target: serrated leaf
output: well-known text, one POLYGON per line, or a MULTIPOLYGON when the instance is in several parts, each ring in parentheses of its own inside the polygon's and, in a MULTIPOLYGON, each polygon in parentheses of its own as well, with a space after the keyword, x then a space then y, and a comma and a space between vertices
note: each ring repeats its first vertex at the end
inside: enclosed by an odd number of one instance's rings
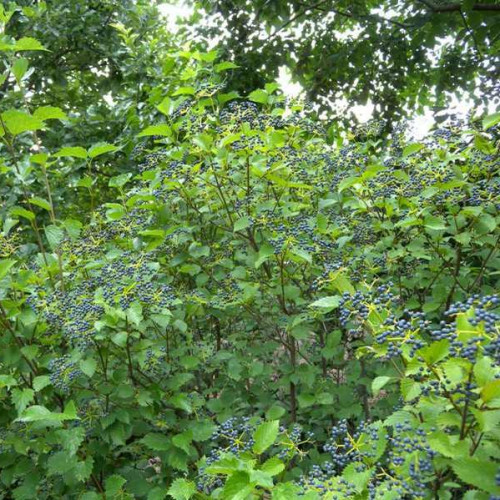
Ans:
POLYGON ((51 384, 50 377, 47 375, 41 375, 43 376, 38 376, 34 378, 33 383, 33 387, 36 392, 40 391, 44 388, 51 384))
POLYGON ((103 154, 111 152, 115 152, 119 148, 111 144, 105 142, 101 142, 94 145, 90 148, 89 148, 87 153, 88 153, 89 158, 93 159, 103 154))
POLYGON ((13 51, 26 51, 30 50, 39 51, 39 50, 48 51, 39 41, 34 38, 30 37, 23 37, 16 41, 13 47, 13 51))
POLYGON ((127 481, 125 478, 119 475, 115 474, 115 475, 110 476, 106 479, 104 483, 105 485, 106 495, 115 496, 121 492, 123 486, 127 481))
POLYGON ((265 104, 268 102, 269 96, 267 92, 262 89, 258 89, 248 94, 248 99, 254 102, 265 104))
POLYGON ((92 377, 96 371, 97 363, 95 359, 90 358, 85 360, 81 359, 79 363, 79 366, 82 372, 89 377, 92 377))
POLYGON ((54 422, 60 422, 66 420, 79 420, 76 414, 76 411, 74 407, 74 403, 70 402, 66 407, 63 413, 54 413, 47 409, 46 407, 38 405, 31 406, 24 411, 20 417, 16 419, 16 421, 25 422, 49 421, 54 422))
POLYGON ((258 254, 258 257, 255 262, 255 268, 259 268, 270 256, 274 254, 274 248, 270 245, 265 244, 261 247, 258 254))
POLYGON ((424 146, 424 144, 420 143, 412 143, 414 144, 410 144, 403 149, 403 151, 402 155, 404 158, 409 156, 421 150, 424 146))
POLYGON ((167 494, 175 500, 188 500, 194 495, 196 491, 196 487, 194 483, 185 479, 179 478, 174 481, 168 489, 167 494))
POLYGON ((234 225, 233 231, 236 232, 245 229, 251 225, 251 223, 249 217, 242 217, 235 222, 234 225))
POLYGON ((275 441, 278 435, 279 429, 279 423, 278 419, 273 421, 267 422, 262 423, 256 430, 253 437, 254 439, 253 451, 258 454, 262 453, 272 445, 275 441))
POLYGON ((482 388, 481 393, 481 399, 486 403, 494 399, 500 398, 500 380, 496 379, 488 383, 482 388))
POLYGON ((335 309, 340 305, 341 297, 337 295, 333 296, 324 297, 315 301, 308 306, 314 308, 318 308, 327 310, 331 310, 335 309))
POLYGON ((8 274, 10 269, 15 265, 17 261, 13 259, 0 259, 0 280, 4 278, 8 274))
POLYGON ((285 468, 284 464, 278 457, 272 457, 267 460, 261 465, 260 469, 265 472, 271 476, 274 476, 282 472, 285 468))
POLYGON ((82 147, 75 146, 73 147, 64 147, 62 148, 52 156, 56 157, 73 157, 85 159, 87 158, 87 151, 82 147))
POLYGON ((225 498, 233 500, 245 500, 253 489, 253 486, 249 484, 249 475, 247 472, 239 471, 232 474, 227 480, 222 492, 223 496, 222 498, 225 498))
POLYGON ((154 136, 159 136, 170 137, 172 133, 171 128, 166 124, 162 124, 160 125, 153 125, 149 126, 138 134, 137 137, 154 136))
POLYGON ((492 494, 496 494, 500 493, 500 486, 497 486, 495 479, 498 469, 498 464, 493 461, 489 462, 472 458, 460 458, 452 461, 451 465, 453 470, 457 475, 459 479, 470 485, 477 487, 492 494))
POLYGON ((500 123, 500 112, 496 112, 496 113, 491 114, 484 117, 482 123, 484 131, 494 126, 499 123, 500 123))
POLYGON ((49 106, 43 106, 36 109, 33 114, 34 117, 44 121, 44 120, 55 119, 64 120, 68 120, 67 116, 59 107, 49 106))
POLYGON ((231 62, 227 61, 226 62, 222 62, 215 65, 214 68, 215 72, 220 73, 218 72, 226 71, 226 70, 239 68, 239 66, 231 62))
POLYGON ((187 453, 188 454, 190 453, 191 447, 190 445, 192 441, 192 432, 190 431, 186 431, 184 432, 176 435, 172 437, 172 442, 176 447, 181 449, 187 453))
POLYGON ((170 440, 165 435, 158 433, 147 433, 141 440, 141 442, 151 449, 157 451, 163 451, 167 450, 171 448, 170 440))
POLYGON ((49 225, 44 228, 45 235, 49 244, 52 249, 56 249, 62 241, 64 237, 64 230, 54 225, 49 225))
POLYGON ((67 451, 59 451, 50 456, 47 463, 47 471, 49 476, 54 475, 60 475, 64 474, 74 468, 77 464, 77 460, 75 456, 71 456, 67 451))
POLYGON ((5 387, 9 388, 18 385, 18 383, 14 377, 10 375, 4 374, 5 375, 0 375, 0 389, 5 387))
POLYGON ((132 174, 130 173, 125 173, 127 174, 122 174, 111 178, 108 183, 108 186, 121 188, 122 187, 132 178, 132 174))
POLYGON ((22 217, 30 221, 32 221, 35 219, 35 215, 32 211, 25 209, 21 207, 13 207, 9 213, 13 216, 17 216, 22 217))
POLYGON ((41 129, 44 125, 43 121, 25 112, 17 110, 8 110, 2 113, 2 118, 9 132, 15 136, 27 131, 33 131, 41 129))
POLYGON ((70 456, 75 455, 79 448, 81 444, 85 439, 85 428, 82 426, 78 426, 70 429, 61 429, 56 432, 57 437, 59 442, 62 446, 69 454, 70 456))
POLYGON ((28 60, 24 58, 19 58, 14 61, 14 62, 11 69, 15 77, 18 84, 20 83, 24 75, 25 75, 29 65, 28 60))
POLYGON ((50 203, 46 200, 42 198, 35 196, 30 198, 30 203, 46 210, 49 211, 51 210, 50 203))
POLYGON ((12 400, 17 410, 18 414, 22 414, 25 409, 30 402, 34 399, 35 391, 29 388, 21 389, 16 388, 12 392, 12 400))
POLYGON ((384 386, 392 380, 393 380, 393 377, 385 376, 378 376, 372 381, 372 385, 371 386, 373 395, 376 396, 384 386))
POLYGON ((436 230, 445 230, 447 226, 444 220, 438 217, 432 216, 428 216, 424 218, 424 226, 429 229, 436 230))

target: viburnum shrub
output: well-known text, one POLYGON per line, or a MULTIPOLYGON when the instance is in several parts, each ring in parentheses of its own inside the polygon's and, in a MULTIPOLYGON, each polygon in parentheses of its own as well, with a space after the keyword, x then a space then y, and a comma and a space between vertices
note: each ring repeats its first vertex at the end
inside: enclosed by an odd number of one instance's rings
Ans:
MULTIPOLYGON (((0 437, 1 498, 119 498, 320 499, 494 499, 499 497, 500 384, 499 207, 498 114, 468 123, 452 123, 417 143, 405 140, 403 131, 384 141, 369 127, 344 141, 334 139, 295 102, 286 101, 274 83, 243 98, 225 88, 223 76, 234 65, 217 61, 215 52, 182 51, 171 55, 182 69, 178 88, 150 97, 157 118, 139 133, 126 171, 109 178, 106 201, 82 218, 70 213, 60 220, 51 195, 51 170, 58 157, 90 159, 117 149, 109 144, 86 150, 73 145, 54 152, 43 149, 43 130, 48 119, 64 119, 57 110, 7 109, 1 113, 2 173, 21 195, 14 205, 6 203, 0 250, 0 437)), ((1 51, 36 50, 35 40, 0 44, 1 51)))

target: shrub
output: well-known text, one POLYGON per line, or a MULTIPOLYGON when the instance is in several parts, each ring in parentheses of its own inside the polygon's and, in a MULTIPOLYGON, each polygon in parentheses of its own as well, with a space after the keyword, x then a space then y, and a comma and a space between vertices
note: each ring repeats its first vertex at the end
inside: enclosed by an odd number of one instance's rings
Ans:
POLYGON ((2 157, 10 179, 24 201, 6 207, 2 238, 8 250, 0 262, 0 359, 1 479, 4 498, 254 498, 444 498, 483 499, 498 496, 499 348, 498 248, 499 234, 498 117, 485 119, 486 131, 473 122, 440 129, 420 143, 406 143, 402 133, 385 142, 363 133, 343 145, 327 139, 320 123, 304 116, 300 103, 285 101, 273 83, 243 99, 224 88, 223 75, 232 65, 217 61, 215 53, 192 52, 174 54, 183 68, 182 86, 154 102, 161 116, 138 134, 131 170, 108 179, 106 202, 84 217, 59 218, 51 194, 51 161, 65 155, 90 157, 113 152, 115 147, 35 152, 21 148, 29 169, 16 178, 17 146, 60 112, 7 110, 2 113, 2 157))

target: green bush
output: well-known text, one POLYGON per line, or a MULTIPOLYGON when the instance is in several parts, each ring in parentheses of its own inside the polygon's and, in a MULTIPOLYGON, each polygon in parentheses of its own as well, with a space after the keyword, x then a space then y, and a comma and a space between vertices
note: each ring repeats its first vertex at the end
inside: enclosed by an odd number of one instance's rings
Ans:
MULTIPOLYGON (((1 498, 135 498, 306 499, 498 498, 500 396, 499 235, 498 113, 479 122, 451 124, 418 143, 405 141, 403 131, 385 142, 366 129, 343 143, 323 131, 320 123, 304 116, 301 103, 287 102, 273 83, 243 99, 224 87, 224 75, 233 65, 217 61, 215 52, 182 51, 168 54, 180 70, 177 88, 154 94, 146 113, 156 118, 138 134, 127 172, 115 172, 98 192, 93 192, 91 162, 102 155, 118 154, 119 145, 99 144, 87 149, 76 146, 44 150, 43 141, 48 119, 66 120, 63 111, 49 106, 30 110, 23 101, 1 112, 2 188, 18 194, 4 203, 0 255, 0 426, 1 498), (55 170, 68 157, 67 168, 88 191, 75 197, 55 170), (54 181, 63 194, 54 197, 54 181)), ((11 54, 41 48, 36 41, 2 41, 15 75, 22 64, 11 54)))

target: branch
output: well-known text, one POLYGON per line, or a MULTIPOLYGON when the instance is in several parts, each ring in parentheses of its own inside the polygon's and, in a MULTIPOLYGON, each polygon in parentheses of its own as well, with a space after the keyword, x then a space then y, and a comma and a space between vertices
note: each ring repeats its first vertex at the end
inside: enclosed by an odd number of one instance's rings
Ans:
MULTIPOLYGON (((462 8, 461 4, 457 3, 453 3, 440 5, 436 5, 429 0, 416 0, 418 1, 426 6, 435 13, 457 12, 461 12, 462 8)), ((493 11, 500 12, 500 4, 479 3, 472 6, 470 10, 477 11, 493 11)))

